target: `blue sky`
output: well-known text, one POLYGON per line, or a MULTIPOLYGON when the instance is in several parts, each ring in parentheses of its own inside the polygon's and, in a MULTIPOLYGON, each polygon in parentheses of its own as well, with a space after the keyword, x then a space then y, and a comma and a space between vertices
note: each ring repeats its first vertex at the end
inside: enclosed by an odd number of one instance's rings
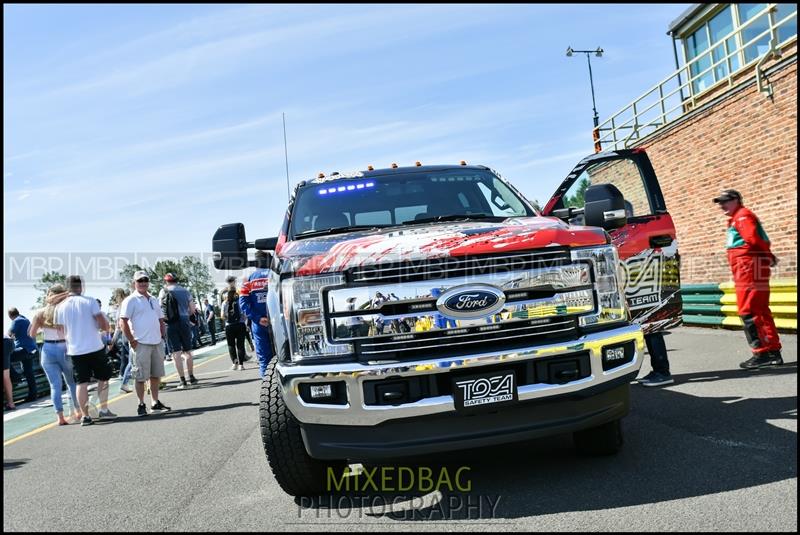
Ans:
MULTIPOLYGON (((606 50, 603 58, 591 58, 600 121, 674 71, 673 49, 665 29, 689 4, 647 5, 201 5, 4 5, 4 253, 209 252, 213 232, 221 223, 244 222, 250 239, 276 235, 287 201, 281 112, 286 112, 290 179, 292 184, 321 172, 347 171, 398 164, 467 162, 494 167, 530 198, 544 202, 576 161, 591 152, 592 106, 585 55, 565 57, 565 48, 606 50)), ((5 284, 4 305, 28 311, 35 295, 29 287, 5 284)), ((107 301, 110 285, 98 285, 86 291, 107 301)))

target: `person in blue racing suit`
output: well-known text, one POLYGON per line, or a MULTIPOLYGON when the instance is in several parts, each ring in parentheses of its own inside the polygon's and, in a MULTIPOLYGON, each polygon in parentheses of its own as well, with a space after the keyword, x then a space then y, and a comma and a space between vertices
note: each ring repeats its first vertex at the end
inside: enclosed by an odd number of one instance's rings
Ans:
POLYGON ((266 268, 266 254, 261 251, 256 251, 257 269, 248 278, 239 291, 239 305, 242 312, 251 320, 256 354, 258 359, 260 376, 264 378, 269 360, 272 356, 272 350, 269 331, 269 319, 267 309, 267 297, 269 272, 266 268))

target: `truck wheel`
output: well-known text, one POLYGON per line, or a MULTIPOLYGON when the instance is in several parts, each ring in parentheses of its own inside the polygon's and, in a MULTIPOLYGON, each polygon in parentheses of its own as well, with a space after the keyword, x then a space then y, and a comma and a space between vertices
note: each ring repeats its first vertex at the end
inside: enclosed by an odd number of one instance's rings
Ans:
POLYGON ((599 426, 575 432, 573 435, 574 442, 576 449, 580 454, 594 456, 612 455, 618 453, 622 446, 623 442, 623 437, 621 425, 621 418, 599 426))
POLYGON ((269 363, 261 388, 260 401, 260 426, 262 439, 267 459, 277 482, 286 493, 295 496, 317 496, 329 493, 326 487, 328 468, 332 468, 337 477, 341 477, 341 473, 348 464, 343 461, 325 461, 314 459, 307 454, 302 438, 299 423, 286 407, 281 392, 275 356, 269 363))

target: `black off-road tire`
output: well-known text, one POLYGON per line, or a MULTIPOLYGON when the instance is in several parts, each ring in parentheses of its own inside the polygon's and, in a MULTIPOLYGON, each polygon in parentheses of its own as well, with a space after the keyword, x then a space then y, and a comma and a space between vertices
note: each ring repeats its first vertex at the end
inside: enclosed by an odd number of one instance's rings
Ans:
POLYGON ((260 398, 260 425, 262 440, 269 465, 278 483, 285 492, 294 496, 317 496, 328 494, 327 483, 327 473, 329 467, 333 469, 336 477, 340 477, 347 463, 343 461, 325 461, 312 458, 308 455, 303 442, 299 423, 286 406, 281 393, 275 358, 268 365, 265 378, 262 382, 260 398))
POLYGON ((593 456, 605 456, 617 454, 620 450, 623 444, 623 436, 621 424, 621 418, 598 426, 573 433, 573 438, 576 450, 582 455, 593 456))

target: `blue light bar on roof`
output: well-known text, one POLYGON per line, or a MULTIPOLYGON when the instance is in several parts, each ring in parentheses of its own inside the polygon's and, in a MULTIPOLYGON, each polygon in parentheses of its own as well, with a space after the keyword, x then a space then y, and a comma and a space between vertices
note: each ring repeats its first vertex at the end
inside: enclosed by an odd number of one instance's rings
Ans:
POLYGON ((351 184, 333 187, 324 186, 319 189, 318 192, 319 195, 326 195, 335 193, 339 193, 347 191, 362 190, 366 188, 371 188, 375 185, 374 180, 370 182, 351 184))

